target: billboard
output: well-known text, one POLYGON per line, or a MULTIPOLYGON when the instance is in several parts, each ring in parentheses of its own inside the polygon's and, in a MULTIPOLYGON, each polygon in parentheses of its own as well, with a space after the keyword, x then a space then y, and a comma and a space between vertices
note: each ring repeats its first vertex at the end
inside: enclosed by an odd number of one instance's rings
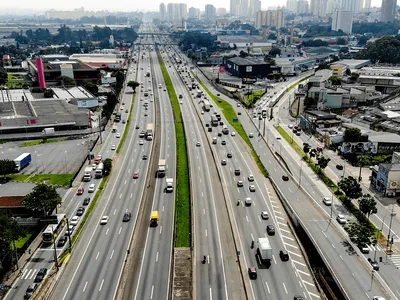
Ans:
POLYGON ((246 66, 246 72, 252 72, 252 66, 246 66))
POLYGON ((242 78, 242 84, 255 84, 253 83, 257 82, 257 78, 242 78))
POLYGON ((77 101, 78 105, 78 108, 88 109, 90 108, 94 108, 99 106, 98 101, 98 99, 91 99, 89 100, 79 100, 77 101))
POLYGON ((342 146, 338 149, 344 154, 377 154, 377 145, 371 142, 343 142, 342 146))

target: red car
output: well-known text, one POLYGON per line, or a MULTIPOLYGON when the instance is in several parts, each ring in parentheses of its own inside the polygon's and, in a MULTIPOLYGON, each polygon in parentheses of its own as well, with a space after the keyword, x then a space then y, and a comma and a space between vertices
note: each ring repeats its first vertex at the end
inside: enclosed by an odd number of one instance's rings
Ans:
POLYGON ((139 172, 134 172, 133 177, 133 179, 135 179, 139 178, 139 172))
POLYGON ((84 192, 84 188, 79 188, 77 191, 77 195, 82 195, 84 192))

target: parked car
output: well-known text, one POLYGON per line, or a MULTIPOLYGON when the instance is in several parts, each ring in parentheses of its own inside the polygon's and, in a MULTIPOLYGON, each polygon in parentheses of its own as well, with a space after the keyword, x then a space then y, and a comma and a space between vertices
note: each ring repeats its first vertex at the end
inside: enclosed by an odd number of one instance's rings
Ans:
POLYGON ((336 220, 337 220, 339 224, 346 224, 347 221, 344 215, 340 214, 338 214, 336 220))
POLYGON ((69 221, 70 225, 75 226, 79 223, 79 219, 81 219, 77 216, 73 216, 70 221, 70 223, 69 221))
POLYGON ((327 206, 331 206, 332 204, 332 200, 328 197, 324 197, 323 199, 323 203, 327 206))
POLYGON ((373 270, 378 271, 379 271, 379 265, 377 261, 374 261, 370 258, 368 258, 368 260, 371 265, 373 269, 373 270))

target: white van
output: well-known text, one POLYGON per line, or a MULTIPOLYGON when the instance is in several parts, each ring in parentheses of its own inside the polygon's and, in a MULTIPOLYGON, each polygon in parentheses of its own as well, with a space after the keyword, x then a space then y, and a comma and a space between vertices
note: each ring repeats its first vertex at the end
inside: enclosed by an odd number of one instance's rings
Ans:
POLYGON ((91 184, 89 187, 88 191, 89 193, 93 193, 95 190, 95 184, 91 184))

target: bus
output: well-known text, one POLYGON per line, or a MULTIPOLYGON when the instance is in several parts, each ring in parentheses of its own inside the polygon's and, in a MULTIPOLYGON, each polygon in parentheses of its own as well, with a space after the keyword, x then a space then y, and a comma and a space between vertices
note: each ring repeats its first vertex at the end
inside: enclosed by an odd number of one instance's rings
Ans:
POLYGON ((216 126, 218 126, 218 120, 216 116, 214 115, 212 115, 211 118, 211 125, 215 127, 216 126))
POLYGON ((54 224, 49 224, 45 229, 42 234, 42 242, 45 244, 52 244, 55 240, 62 229, 65 225, 66 221, 66 215, 64 214, 56 214, 57 220, 54 219, 54 224))
POLYGON ((115 117, 115 122, 120 122, 121 120, 121 113, 117 113, 115 117))

